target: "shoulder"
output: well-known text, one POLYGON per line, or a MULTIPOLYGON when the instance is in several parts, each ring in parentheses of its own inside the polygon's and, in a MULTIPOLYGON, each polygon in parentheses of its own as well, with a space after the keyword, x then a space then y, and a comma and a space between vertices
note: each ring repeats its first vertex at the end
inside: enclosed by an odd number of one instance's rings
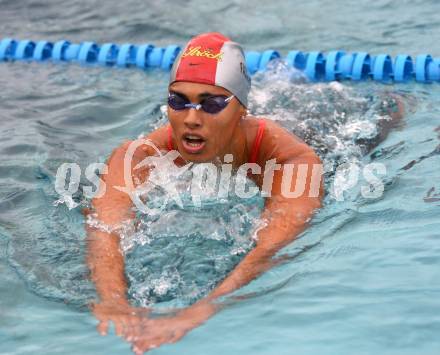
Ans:
POLYGON ((249 116, 244 121, 247 138, 248 148, 250 152, 253 147, 261 122, 264 122, 264 130, 258 155, 258 161, 263 162, 275 158, 279 162, 285 161, 289 159, 293 156, 296 156, 312 149, 307 144, 294 134, 290 132, 272 120, 264 117, 259 117, 249 116))
POLYGON ((243 124, 247 135, 248 141, 253 141, 260 127, 260 126, 264 125, 264 135, 267 139, 267 137, 283 135, 287 136, 296 141, 302 141, 299 137, 288 131, 273 120, 265 117, 248 116, 243 120, 243 124))
POLYGON ((127 140, 114 149, 107 161, 108 173, 105 177, 106 181, 118 186, 125 181, 124 173, 127 168, 130 169, 131 174, 133 177, 142 178, 146 173, 146 169, 144 168, 135 169, 136 166, 149 156, 153 156, 158 154, 158 151, 166 151, 167 126, 164 126, 157 129, 145 136, 134 140, 127 140))
POLYGON ((125 141, 112 151, 112 153, 108 160, 109 167, 113 165, 120 165, 128 155, 132 161, 139 161, 148 156, 157 155, 157 151, 163 151, 167 150, 168 128, 168 124, 155 130, 143 137, 133 140, 129 140, 125 141))
POLYGON ((128 140, 124 142, 113 151, 120 153, 135 149, 135 155, 156 155, 156 149, 161 151, 167 149, 168 131, 169 125, 164 125, 151 132, 146 135, 135 140, 128 140))

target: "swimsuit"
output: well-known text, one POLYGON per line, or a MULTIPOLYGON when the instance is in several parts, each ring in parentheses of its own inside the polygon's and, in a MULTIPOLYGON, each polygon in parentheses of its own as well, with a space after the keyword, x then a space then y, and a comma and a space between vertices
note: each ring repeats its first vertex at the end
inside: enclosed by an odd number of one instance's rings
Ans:
POLYGON ((256 163, 258 154, 263 136, 266 122, 265 120, 259 120, 259 124, 257 133, 254 142, 250 157, 249 163, 256 163))

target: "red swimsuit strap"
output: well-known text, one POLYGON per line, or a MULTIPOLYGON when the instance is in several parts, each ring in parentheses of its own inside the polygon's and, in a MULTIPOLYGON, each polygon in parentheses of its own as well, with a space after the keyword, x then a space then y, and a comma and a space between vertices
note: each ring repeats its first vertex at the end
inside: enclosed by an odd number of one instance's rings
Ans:
POLYGON ((263 136, 266 123, 265 120, 259 120, 259 125, 258 129, 253 146, 250 158, 249 163, 256 163, 261 143, 263 136))
POLYGON ((172 128, 170 124, 167 128, 168 138, 168 149, 169 151, 173 150, 172 133, 172 128))

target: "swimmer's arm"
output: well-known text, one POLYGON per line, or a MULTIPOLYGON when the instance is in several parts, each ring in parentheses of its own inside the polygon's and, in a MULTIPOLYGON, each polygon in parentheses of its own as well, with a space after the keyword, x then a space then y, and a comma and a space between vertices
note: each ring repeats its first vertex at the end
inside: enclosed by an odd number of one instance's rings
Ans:
MULTIPOLYGON (((272 197, 268 198, 262 215, 267 221, 266 227, 258 232, 258 239, 255 248, 249 252, 230 274, 207 296, 189 307, 179 311, 172 317, 149 319, 144 326, 149 330, 144 336, 134 341, 135 348, 143 350, 169 342, 176 342, 187 333, 203 323, 221 309, 222 304, 215 301, 220 297, 228 294, 246 285, 278 262, 273 258, 278 251, 291 242, 305 229, 315 210, 321 206, 321 200, 323 191, 318 180, 318 192, 315 197, 309 197, 310 179, 306 179, 306 186, 304 194, 297 198, 284 198, 281 194, 281 186, 283 171, 275 171, 273 182, 272 197)), ((276 158, 277 162, 298 164, 302 163, 308 165, 310 173, 313 164, 319 164, 320 160, 312 150, 306 145, 285 132, 279 131, 271 131, 277 133, 272 136, 276 140, 277 144, 265 144, 268 150, 260 159, 260 167, 262 160, 266 161, 272 158, 276 158), (277 145, 278 149, 272 149, 277 145)), ((295 179, 292 178, 291 191, 294 191, 295 179)))
POLYGON ((397 93, 385 92, 382 95, 382 103, 385 107, 381 110, 381 114, 389 116, 389 119, 382 119, 378 120, 377 125, 377 135, 372 138, 360 138, 356 139, 356 144, 360 145, 365 147, 366 152, 370 152, 372 150, 385 140, 390 132, 401 124, 405 114, 404 98, 397 93))
MULTIPOLYGON (((103 335, 107 333, 109 321, 113 321, 117 335, 132 336, 130 332, 135 325, 139 323, 144 316, 149 313, 149 309, 144 307, 136 308, 131 306, 127 296, 127 282, 124 271, 125 261, 120 248, 120 237, 117 231, 107 231, 87 225, 87 263, 89 267, 92 281, 95 283, 100 302, 92 304, 92 310, 99 322, 97 329, 103 335)), ((155 155, 156 150, 145 144, 143 139, 137 141, 125 143, 115 150, 107 162, 108 172, 103 178, 103 182, 100 187, 103 194, 100 198, 94 198, 92 202, 92 211, 97 215, 92 217, 105 227, 119 227, 124 223, 131 223, 135 216, 131 199, 129 194, 137 184, 147 180, 149 171, 147 167, 133 170, 139 163, 148 156, 155 155), (124 174, 125 165, 124 161, 127 157, 131 157, 130 176, 132 177, 131 186, 127 186, 124 174), (126 153, 132 149, 132 142, 135 146, 133 155, 126 153), (121 191, 121 186, 126 191, 121 191)), ((163 149, 167 137, 165 128, 159 128, 146 137, 152 141, 157 149, 163 149)))
MULTIPOLYGON (((275 171, 273 182, 272 197, 268 198, 262 216, 267 222, 267 226, 258 232, 258 240, 256 245, 218 287, 213 290, 208 296, 181 312, 179 316, 195 326, 202 323, 216 312, 220 306, 213 302, 218 298, 239 289, 256 278, 275 264, 272 258, 279 250, 290 243, 305 229, 315 210, 320 207, 323 193, 322 184, 318 183, 318 190, 314 197, 309 193, 311 186, 311 172, 313 164, 320 164, 320 160, 309 146, 302 144, 299 153, 296 147, 290 155, 280 157, 285 163, 304 164, 308 165, 309 174, 306 180, 306 186, 304 194, 297 198, 286 198, 281 195, 281 186, 283 170, 275 171)), ((295 191, 295 170, 290 191, 295 191)))
MULTIPOLYGON (((107 305, 128 306, 129 303, 126 296, 127 284, 124 273, 124 258, 120 250, 120 236, 116 233, 108 232, 87 225, 87 263, 89 267, 92 281, 95 283, 96 289, 100 299, 100 303, 107 305)), ((132 203, 128 195, 114 187, 119 186, 125 186, 123 172, 123 163, 127 145, 125 144, 115 150, 107 162, 108 166, 108 173, 103 178, 103 182, 100 187, 100 190, 105 189, 105 193, 99 198, 94 198, 92 201, 93 212, 97 215, 93 217, 106 227, 117 226, 121 225, 124 221, 131 220, 134 216, 131 210, 132 203)))
MULTIPOLYGON (((94 198, 92 202, 93 210, 96 214, 95 219, 105 226, 117 227, 124 223, 130 223, 134 218, 133 205, 129 193, 121 191, 118 187, 123 187, 127 188, 124 173, 124 160, 126 156, 131 158, 130 175, 137 180, 141 182, 146 180, 148 176, 148 167, 134 170, 135 166, 148 156, 155 155, 157 151, 150 145, 145 145, 145 138, 135 141, 129 141, 114 150, 107 162, 108 172, 103 178, 103 183, 99 189, 105 189, 105 193, 99 198, 94 198)), ((91 272, 91 278, 95 285, 102 304, 121 306, 125 307, 129 305, 127 298, 127 284, 124 271, 124 258, 120 249, 120 236, 115 232, 107 232, 87 226, 88 241, 87 246, 87 263, 91 272)), ((167 127, 160 127, 145 137, 158 149, 164 149, 167 142, 167 127)), ((136 181, 132 181, 132 187, 136 185, 136 181)))

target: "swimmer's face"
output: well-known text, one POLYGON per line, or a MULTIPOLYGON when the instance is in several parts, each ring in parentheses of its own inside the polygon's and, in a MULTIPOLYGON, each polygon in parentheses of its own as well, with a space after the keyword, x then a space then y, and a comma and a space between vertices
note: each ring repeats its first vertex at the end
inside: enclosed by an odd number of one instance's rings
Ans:
MULTIPOLYGON (((206 162, 215 160, 216 157, 223 158, 224 154, 231 153, 232 142, 239 126, 242 117, 246 112, 245 108, 241 105, 239 101, 234 97, 223 110, 215 114, 211 114, 206 112, 202 109, 197 110, 193 108, 178 111, 173 109, 168 104, 168 117, 173 130, 174 137, 179 152, 185 160, 195 162, 206 162)), ((228 97, 232 95, 229 91, 221 87, 205 84, 185 82, 176 82, 169 86, 169 91, 185 96, 190 102, 196 104, 200 103, 208 96, 214 96, 219 95, 228 97)))

